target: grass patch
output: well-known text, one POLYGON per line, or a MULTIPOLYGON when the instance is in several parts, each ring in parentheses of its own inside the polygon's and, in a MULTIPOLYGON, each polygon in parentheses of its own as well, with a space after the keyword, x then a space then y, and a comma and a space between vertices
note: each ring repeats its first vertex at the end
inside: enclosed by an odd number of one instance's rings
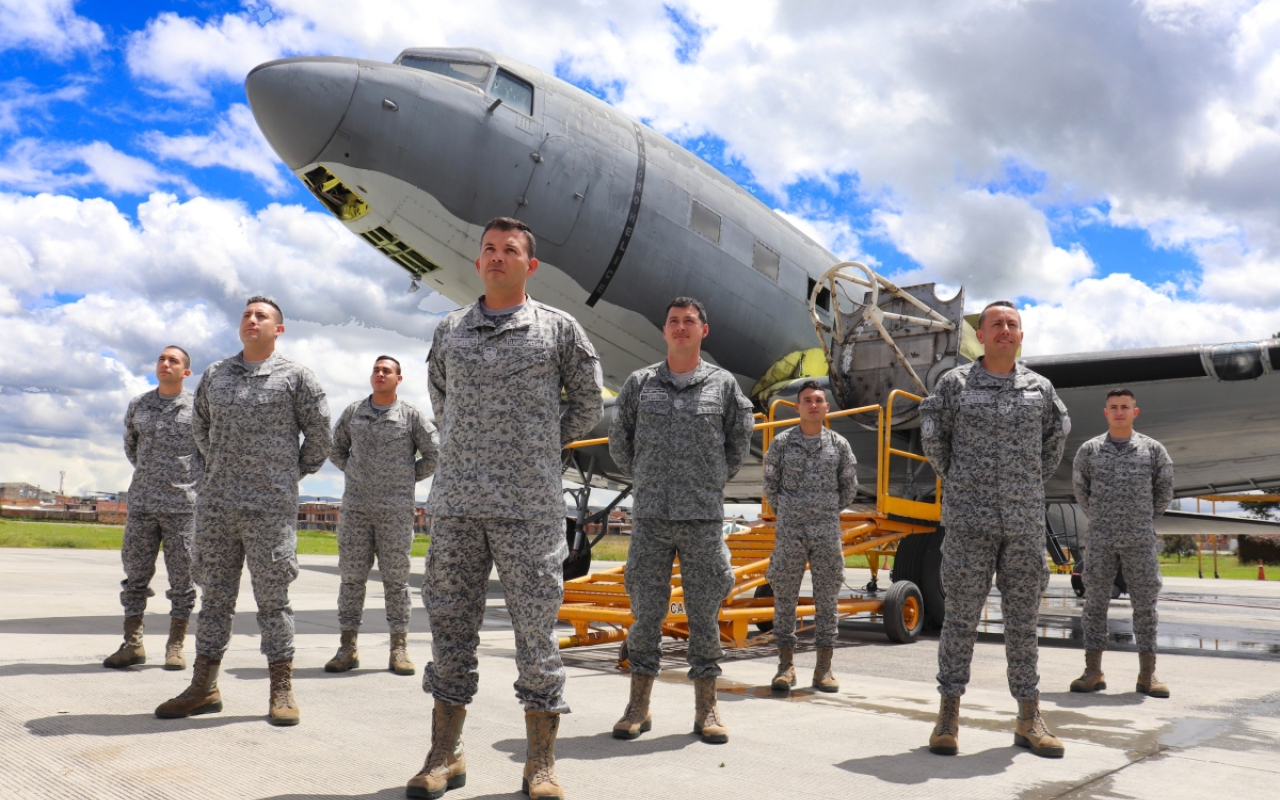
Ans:
MULTIPOLYGON (((1246 580, 1257 580, 1257 565, 1241 565, 1235 555, 1225 555, 1220 553, 1218 557, 1218 573, 1221 579, 1246 580)), ((1162 556, 1160 557, 1161 573, 1164 577, 1198 577, 1199 572, 1195 556, 1188 557, 1183 556, 1180 563, 1176 556, 1162 556)), ((1203 560, 1203 571, 1206 578, 1213 578, 1213 562, 1211 554, 1206 554, 1203 560)), ((1280 573, 1280 568, 1273 567, 1269 579, 1275 579, 1280 573)))
POLYGON ((120 549, 124 530, 123 525, 108 525, 71 522, 24 521, 4 519, 0 526, 0 547, 92 549, 120 549))

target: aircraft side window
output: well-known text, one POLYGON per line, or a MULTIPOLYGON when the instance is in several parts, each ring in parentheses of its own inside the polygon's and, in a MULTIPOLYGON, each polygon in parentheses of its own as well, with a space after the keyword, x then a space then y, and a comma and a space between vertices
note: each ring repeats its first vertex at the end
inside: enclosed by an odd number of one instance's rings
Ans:
POLYGON ((477 63, 450 61, 413 56, 406 56, 398 63, 405 66, 437 74, 472 85, 481 86, 486 82, 491 69, 489 65, 477 63))
POLYGON ((719 242, 721 229, 721 216, 697 200, 693 200, 691 213, 690 226, 696 231, 714 242, 719 242))
POLYGON ((533 98, 533 89, 531 84, 500 69, 496 76, 490 93, 494 97, 501 100, 506 105, 528 116, 532 116, 533 98))
POLYGON ((753 265, 755 269, 773 280, 777 282, 780 268, 780 255, 756 239, 753 246, 753 265))
MULTIPOLYGON (((830 311, 830 289, 824 286, 818 293, 815 302, 818 308, 826 311, 830 311)), ((813 291, 817 283, 813 278, 807 278, 807 288, 805 297, 806 301, 813 295, 813 291)))

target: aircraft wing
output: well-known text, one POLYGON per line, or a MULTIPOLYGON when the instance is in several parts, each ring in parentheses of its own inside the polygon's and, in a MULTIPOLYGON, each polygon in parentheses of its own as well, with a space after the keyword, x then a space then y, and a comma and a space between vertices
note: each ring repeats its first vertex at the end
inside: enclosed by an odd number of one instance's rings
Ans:
POLYGON ((1230 535, 1271 536, 1280 537, 1280 522, 1230 516, 1177 511, 1168 511, 1154 521, 1157 534, 1163 536, 1186 535, 1230 535))

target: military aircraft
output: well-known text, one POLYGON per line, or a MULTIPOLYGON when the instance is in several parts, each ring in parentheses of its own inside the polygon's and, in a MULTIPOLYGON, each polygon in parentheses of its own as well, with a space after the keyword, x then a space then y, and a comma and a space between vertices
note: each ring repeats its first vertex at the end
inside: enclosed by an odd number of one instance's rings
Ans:
MULTIPOLYGON (((922 393, 967 356, 962 294, 941 301, 929 285, 901 288, 856 267, 832 272, 839 259, 700 158, 607 103, 536 68, 480 49, 406 49, 391 63, 341 57, 302 57, 270 61, 251 70, 245 88, 256 122, 286 165, 343 224, 424 285, 458 303, 470 303, 483 292, 474 265, 483 223, 499 214, 523 219, 537 235, 540 266, 529 293, 576 316, 600 352, 607 387, 617 390, 630 372, 666 356, 660 329, 668 300, 679 295, 697 296, 707 306, 711 331, 703 352, 732 373, 762 406, 803 376, 824 376, 837 407, 882 403, 892 387, 922 393)), ((1254 342, 1025 358, 1026 365, 1050 378, 1075 416, 1067 453, 1106 428, 1100 411, 1106 389, 1125 384, 1140 397, 1143 431, 1165 443, 1175 460, 1179 496, 1280 487, 1280 375, 1280 339, 1254 342)), ((593 486, 623 485, 604 448, 577 454, 575 478, 593 486)), ((852 418, 841 427, 855 447, 867 486, 874 486, 876 441, 863 420, 852 418)), ((761 470, 746 467, 726 492, 728 500, 758 500, 761 470)), ((1045 487, 1050 502, 1071 502, 1070 458, 1045 487)), ((935 482, 925 469, 897 476, 899 485, 930 493, 935 482)), ((909 446, 916 426, 910 412, 901 414, 894 437, 909 446)))

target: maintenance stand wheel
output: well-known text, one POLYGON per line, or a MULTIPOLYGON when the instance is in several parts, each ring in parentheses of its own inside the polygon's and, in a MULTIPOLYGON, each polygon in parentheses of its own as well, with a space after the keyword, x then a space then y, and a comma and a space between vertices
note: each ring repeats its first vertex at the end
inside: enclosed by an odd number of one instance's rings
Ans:
MULTIPOLYGON (((756 588, 753 597, 758 598, 773 598, 775 595, 770 583, 766 583, 756 588)), ((771 620, 767 620, 754 623, 757 630, 762 633, 767 633, 773 630, 774 625, 771 620)))
POLYGON ((892 584, 886 593, 882 611, 887 636, 894 643, 914 643, 923 627, 924 617, 924 603, 918 587, 910 581, 899 581, 892 584))
POLYGON ((618 664, 619 668, 629 668, 629 651, 628 642, 625 638, 619 646, 618 655, 618 664))
POLYGON ((890 576, 891 582, 908 581, 916 584, 924 600, 924 625, 931 630, 941 629, 945 617, 945 593, 942 583, 942 546, 945 539, 945 530, 939 529, 931 533, 910 535, 899 541, 890 576))
POLYGON ((1079 598, 1083 598, 1085 594, 1085 590, 1082 578, 1078 571, 1073 571, 1071 578, 1071 585, 1075 595, 1079 598))

